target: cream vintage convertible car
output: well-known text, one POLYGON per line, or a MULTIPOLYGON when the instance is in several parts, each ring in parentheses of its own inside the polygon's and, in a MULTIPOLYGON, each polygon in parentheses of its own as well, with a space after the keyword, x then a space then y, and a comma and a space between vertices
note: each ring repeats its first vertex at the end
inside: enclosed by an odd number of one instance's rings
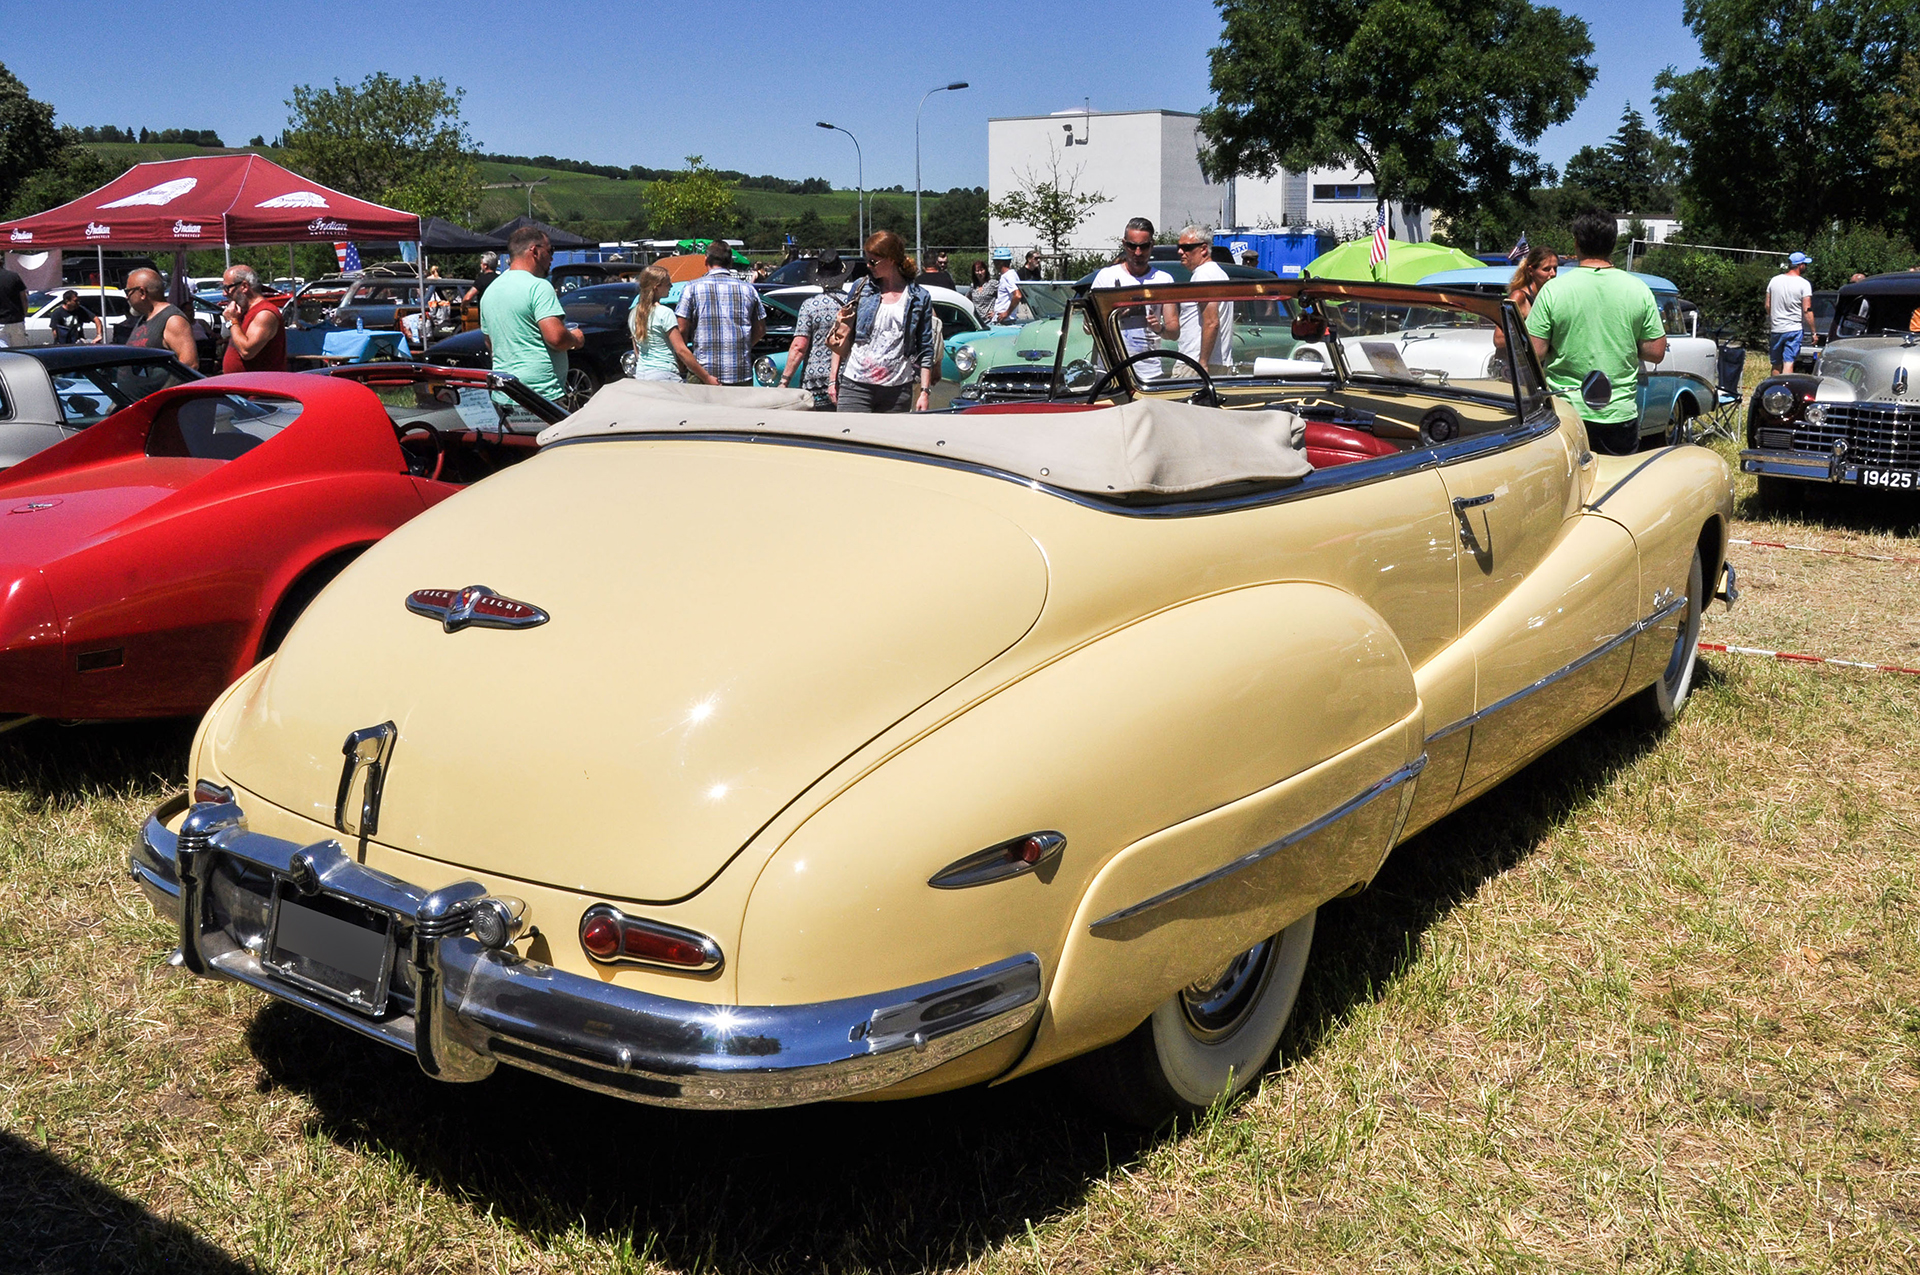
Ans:
POLYGON ((198 974, 235 979, 404 1051, 441 1080, 476 1081, 502 1062, 639 1102, 722 1108, 912 1095, 1017 1076, 1072 1058, 1112 1108, 1148 1122, 1235 1094, 1259 1077, 1290 1014, 1321 902, 1365 886, 1393 847, 1622 700, 1663 721, 1687 700, 1702 609, 1725 570, 1731 477, 1717 455, 1693 446, 1619 459, 1591 455, 1576 414, 1547 395, 1529 354, 1503 380, 1416 377, 1386 358, 1346 360, 1344 336, 1411 302, 1519 331, 1499 300, 1357 285, 1276 282, 1102 291, 1068 320, 1091 325, 1108 373, 1089 404, 1057 401, 915 417, 809 414, 790 390, 711 394, 618 381, 545 436, 538 455, 422 515, 358 558, 310 607, 279 649, 214 704, 192 745, 193 788, 147 821, 132 873, 179 929, 178 960, 198 974), (1280 313, 1331 355, 1213 384, 1165 350, 1128 353, 1183 302, 1280 313))

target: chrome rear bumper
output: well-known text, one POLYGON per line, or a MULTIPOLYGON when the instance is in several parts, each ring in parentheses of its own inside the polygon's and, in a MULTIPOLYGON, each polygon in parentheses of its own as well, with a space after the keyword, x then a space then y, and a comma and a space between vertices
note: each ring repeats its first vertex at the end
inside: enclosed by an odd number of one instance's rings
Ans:
POLYGON ((177 837, 165 824, 188 804, 182 794, 147 819, 130 861, 130 872, 161 913, 180 922, 178 961, 196 974, 235 979, 415 1056, 426 1073, 447 1081, 479 1081, 502 1062, 617 1096, 660 1105, 728 1109, 795 1105, 881 1090, 1030 1025, 1040 1009, 1041 968, 1031 952, 920 985, 841 1000, 786 1006, 729 1006, 678 1000, 591 979, 485 946, 468 934, 467 917, 485 889, 471 880, 430 892, 354 862, 335 841, 304 846, 246 831, 244 812, 232 803, 192 806, 177 837), (275 897, 297 895, 344 900, 386 918, 393 937, 391 991, 379 1004, 359 1005, 288 978, 266 964, 275 897))

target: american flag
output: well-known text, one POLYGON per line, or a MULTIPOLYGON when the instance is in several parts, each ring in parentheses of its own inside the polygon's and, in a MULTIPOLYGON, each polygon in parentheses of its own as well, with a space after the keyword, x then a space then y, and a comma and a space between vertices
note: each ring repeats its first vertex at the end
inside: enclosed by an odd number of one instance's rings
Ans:
POLYGON ((351 242, 336 242, 334 246, 340 270, 344 273, 359 272, 362 268, 361 261, 355 244, 351 242))
POLYGON ((1526 256, 1529 250, 1529 245, 1526 233, 1522 231, 1517 242, 1507 255, 1508 261, 1516 263, 1526 256))
POLYGON ((1376 271, 1388 258, 1388 230, 1386 218, 1381 215, 1376 217, 1376 224, 1373 236, 1369 259, 1370 267, 1376 271))

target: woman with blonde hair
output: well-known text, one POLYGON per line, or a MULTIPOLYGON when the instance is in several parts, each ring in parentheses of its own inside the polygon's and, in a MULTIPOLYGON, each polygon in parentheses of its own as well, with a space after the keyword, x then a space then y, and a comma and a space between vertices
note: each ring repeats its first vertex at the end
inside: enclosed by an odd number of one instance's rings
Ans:
POLYGON ((838 411, 867 412, 927 411, 941 352, 935 329, 931 294, 913 280, 918 267, 904 252, 904 243, 896 233, 882 229, 867 237, 863 245, 864 259, 871 275, 847 304, 853 311, 853 346, 843 362, 836 353, 829 390, 838 411))
POLYGON ((1518 265, 1509 282, 1507 295, 1523 321, 1527 318, 1532 304, 1542 286, 1557 274, 1559 256, 1556 250, 1541 246, 1532 246, 1518 265))
POLYGON ((668 272, 658 265, 649 265, 637 277, 638 293, 629 311, 628 326, 634 342, 632 379, 677 381, 683 379, 682 366, 692 371, 700 366, 686 345, 673 310, 661 301, 673 284, 668 272))

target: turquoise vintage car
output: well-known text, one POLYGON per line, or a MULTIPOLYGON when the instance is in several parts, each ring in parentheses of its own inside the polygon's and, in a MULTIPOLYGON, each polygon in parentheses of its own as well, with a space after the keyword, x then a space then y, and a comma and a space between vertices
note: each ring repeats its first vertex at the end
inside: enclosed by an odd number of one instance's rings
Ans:
MULTIPOLYGON (((951 382, 962 380, 963 372, 955 360, 956 346, 963 341, 991 335, 974 315, 969 300, 953 290, 935 286, 929 289, 944 338, 944 351, 941 369, 941 379, 951 382)), ((822 291, 817 285, 804 285, 763 293, 763 303, 797 313, 801 305, 822 291)), ((785 371, 787 354, 783 351, 756 358, 753 365, 755 384, 761 386, 778 386, 785 371)))
MULTIPOLYGON (((1668 340, 1668 354, 1660 364, 1642 364, 1637 396, 1641 439, 1673 437, 1676 430, 1684 431, 1692 419, 1708 414, 1718 405, 1735 401, 1735 396, 1719 391, 1719 352, 1714 340, 1697 335, 1698 310, 1679 296, 1676 284, 1663 277, 1637 272, 1633 275, 1647 285, 1655 296, 1668 340)), ((1505 295, 1512 273, 1506 266, 1442 271, 1421 278, 1419 285, 1505 295)))

